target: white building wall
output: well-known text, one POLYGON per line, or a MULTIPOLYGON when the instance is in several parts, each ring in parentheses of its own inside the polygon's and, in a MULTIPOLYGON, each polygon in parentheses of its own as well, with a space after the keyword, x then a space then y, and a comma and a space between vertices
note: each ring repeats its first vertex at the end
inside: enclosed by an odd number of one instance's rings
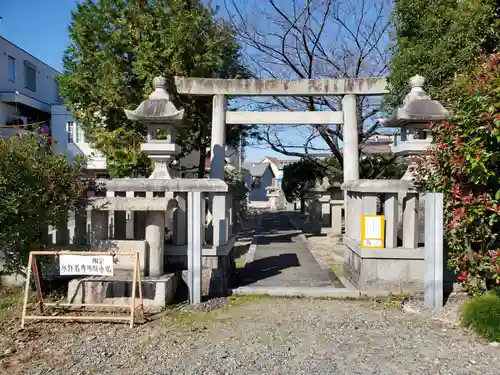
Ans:
MULTIPOLYGON (((52 135, 54 143, 54 150, 59 153, 65 154, 69 162, 73 162, 78 155, 88 158, 87 165, 87 169, 92 170, 106 170, 106 159, 101 153, 91 147, 86 141, 81 129, 78 137, 73 137, 74 142, 69 142, 68 135, 68 124, 77 124, 74 118, 68 110, 62 105, 53 105, 51 108, 51 119, 52 135)), ((74 128, 77 132, 79 127, 74 128)))
MULTIPOLYGON (((91 147, 85 140, 83 133, 79 136, 78 142, 68 143, 68 137, 67 124, 71 122, 77 123, 71 113, 66 109, 64 105, 53 105, 51 108, 51 118, 52 135, 54 143, 54 151, 65 154, 70 162, 74 160, 77 155, 82 155, 90 159, 87 163, 88 169, 106 169, 106 161, 104 156, 99 152, 91 147)), ((199 163, 199 151, 195 151, 180 160, 180 166, 188 168, 197 168, 199 163)), ((240 161, 237 152, 233 149, 228 147, 225 155, 230 155, 228 158, 230 163, 237 168, 240 161)))

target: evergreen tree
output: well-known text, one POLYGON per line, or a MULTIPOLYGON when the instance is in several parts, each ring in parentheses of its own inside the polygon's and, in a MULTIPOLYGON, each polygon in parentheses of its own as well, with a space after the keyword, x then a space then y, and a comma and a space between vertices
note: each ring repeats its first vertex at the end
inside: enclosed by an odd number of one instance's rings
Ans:
POLYGON ((390 65, 390 72, 389 81, 393 90, 387 99, 393 107, 401 105, 402 100, 408 89, 408 80, 413 75, 418 74, 426 77, 426 89, 433 98, 440 99, 440 93, 442 88, 449 84, 456 74, 467 70, 474 66, 479 55, 493 52, 499 47, 500 35, 500 21, 499 17, 500 1, 493 0, 395 0, 393 12, 393 21, 395 25, 395 49, 390 65))
MULTIPOLYGON (((198 0, 82 0, 72 14, 72 19, 69 29, 71 41, 64 55, 64 72, 59 78, 61 93, 68 101, 69 106, 84 129, 87 138, 91 144, 106 155, 110 174, 117 177, 148 173, 150 162, 139 149, 145 130, 141 124, 128 121, 124 114, 124 108, 133 109, 152 92, 152 79, 159 74, 167 77, 169 93, 176 106, 185 108, 192 125, 177 139, 185 154, 196 149, 200 149, 200 173, 204 172, 205 147, 210 146, 211 98, 182 96, 176 95, 173 76, 182 76, 230 78, 248 75, 239 58, 240 51, 231 28, 216 19, 216 13, 198 0)), ((243 127, 228 128, 228 144, 237 144, 247 128, 243 127)))

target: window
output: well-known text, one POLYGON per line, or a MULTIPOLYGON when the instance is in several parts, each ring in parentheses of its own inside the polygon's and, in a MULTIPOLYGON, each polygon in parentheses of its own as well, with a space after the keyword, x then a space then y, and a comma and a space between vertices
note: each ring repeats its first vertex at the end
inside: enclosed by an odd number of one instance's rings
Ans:
POLYGON ((68 121, 66 124, 67 138, 68 145, 70 143, 74 143, 74 133, 75 123, 72 121, 68 121))
POLYGON ((252 189, 257 189, 261 188, 261 177, 254 177, 253 180, 252 185, 252 189))
POLYGON ((82 130, 80 126, 76 123, 74 123, 74 142, 76 143, 80 143, 81 141, 82 130))
POLYGON ((29 90, 36 91, 36 77, 37 73, 36 66, 25 60, 24 62, 25 82, 25 87, 29 89, 29 90))
POLYGON ((64 102, 63 101, 60 95, 60 88, 58 83, 56 80, 55 84, 56 90, 56 102, 60 103, 64 102))
POLYGON ((8 77, 9 81, 14 82, 15 82, 15 58, 8 56, 8 77))
POLYGON ((76 143, 80 144, 85 142, 85 139, 83 130, 79 124, 73 121, 68 121, 66 124, 67 138, 68 145, 70 143, 76 143))

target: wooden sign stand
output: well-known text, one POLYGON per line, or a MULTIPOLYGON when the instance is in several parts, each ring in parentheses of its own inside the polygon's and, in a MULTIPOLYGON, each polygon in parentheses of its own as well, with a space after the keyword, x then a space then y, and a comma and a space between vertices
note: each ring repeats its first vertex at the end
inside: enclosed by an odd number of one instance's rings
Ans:
POLYGON ((139 258, 139 254, 134 252, 126 253, 121 253, 92 251, 88 252, 82 251, 33 251, 29 253, 29 257, 25 288, 24 298, 21 322, 21 328, 24 328, 26 320, 76 320, 89 321, 93 320, 100 321, 129 321, 132 329, 135 321, 135 311, 139 307, 144 317, 144 311, 139 258), (97 256, 109 255, 110 256, 128 256, 134 258, 132 289, 131 302, 127 305, 99 304, 54 303, 44 303, 42 299, 42 294, 39 274, 37 265, 35 259, 36 256, 46 256, 48 255, 54 256, 63 255, 74 255, 97 256), (130 314, 126 316, 70 316, 66 315, 62 316, 30 315, 26 315, 29 294, 30 280, 31 272, 35 280, 37 306, 43 315, 45 306, 80 307, 105 308, 123 308, 130 309, 130 314), (140 300, 140 304, 136 306, 136 301, 137 295, 140 300))

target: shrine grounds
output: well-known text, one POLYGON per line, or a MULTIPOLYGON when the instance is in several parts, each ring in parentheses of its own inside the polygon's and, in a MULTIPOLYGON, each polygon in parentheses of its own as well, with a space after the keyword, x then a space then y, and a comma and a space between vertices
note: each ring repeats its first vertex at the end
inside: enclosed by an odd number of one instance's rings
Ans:
POLYGON ((45 323, 29 322, 25 330, 20 330, 21 291, 2 290, 0 298, 0 374, 145 374, 149 375, 172 374, 396 374, 497 374, 500 363, 500 347, 495 343, 488 344, 456 325, 452 318, 445 323, 424 314, 410 313, 399 298, 379 300, 335 300, 299 298, 291 299, 260 296, 246 296, 214 299, 204 303, 195 310, 185 305, 172 306, 160 313, 150 317, 150 321, 131 329, 124 324, 79 323, 67 322, 45 323))

